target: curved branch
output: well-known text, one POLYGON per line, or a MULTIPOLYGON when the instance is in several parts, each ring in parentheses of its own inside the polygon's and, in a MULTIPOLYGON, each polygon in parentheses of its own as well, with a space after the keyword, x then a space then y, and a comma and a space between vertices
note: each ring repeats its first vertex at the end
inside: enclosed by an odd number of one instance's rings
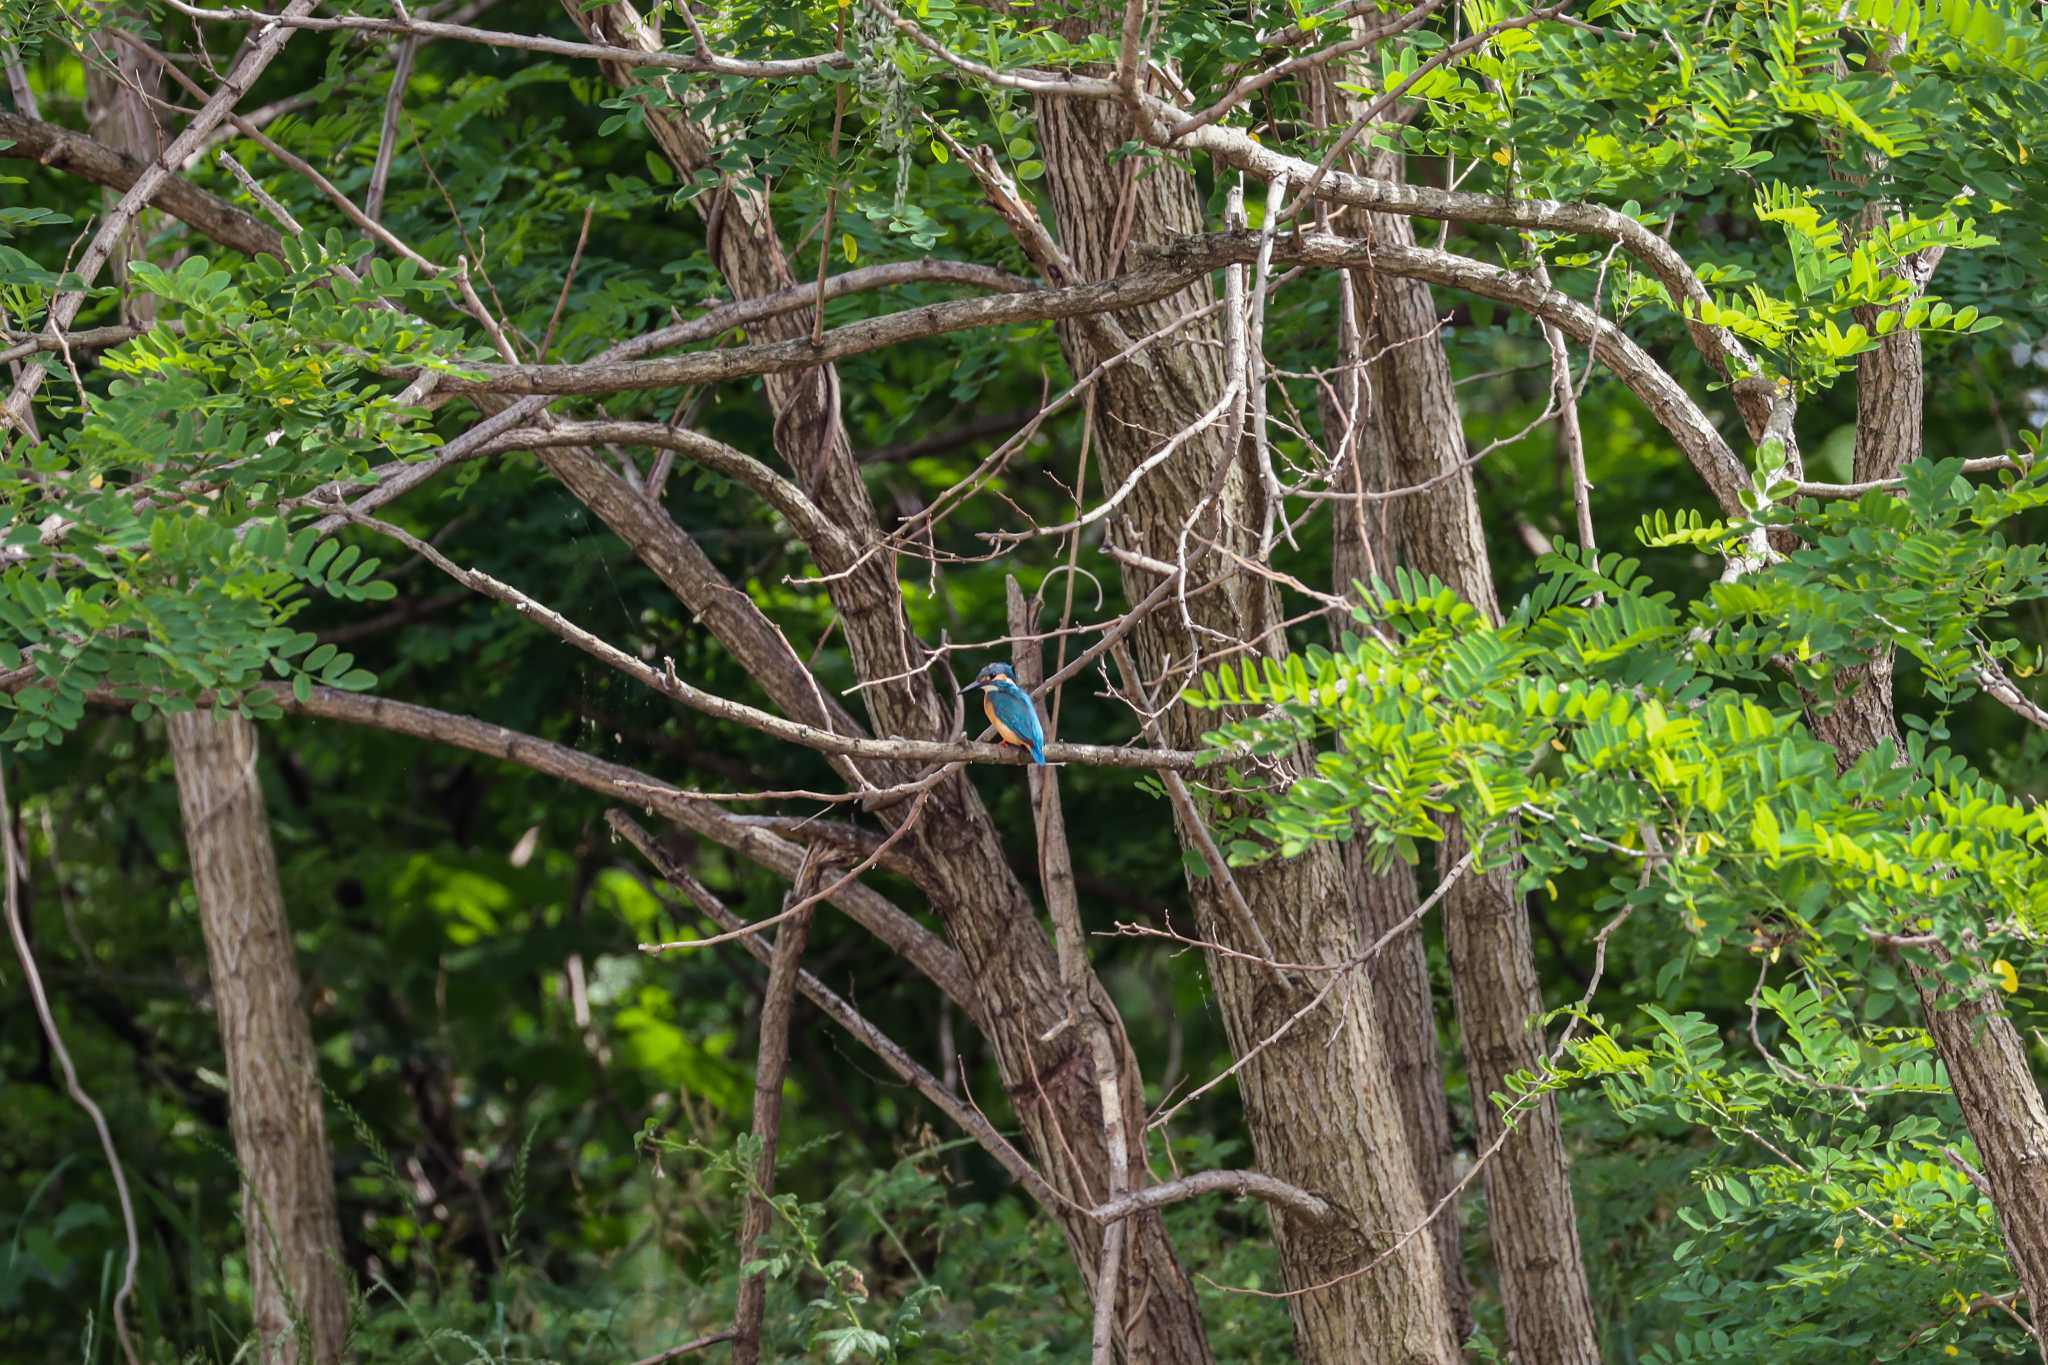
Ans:
POLYGON ((1320 1197, 1270 1175, 1250 1170, 1213 1170, 1192 1174, 1163 1184, 1145 1187, 1104 1203, 1089 1211, 1092 1218, 1106 1223, 1210 1193, 1227 1193, 1256 1197, 1320 1223, 1338 1218, 1339 1211, 1320 1197))
MULTIPOLYGON (((441 743, 500 759, 658 814, 785 877, 794 877, 802 865, 804 849, 743 822, 720 807, 641 772, 482 720, 373 696, 315 687, 302 703, 286 684, 266 686, 286 712, 360 725, 441 743)), ((975 1019, 976 987, 958 953, 883 896, 858 883, 834 892, 832 903, 919 970, 975 1019)))
MULTIPOLYGON (((1315 197, 1385 213, 1447 221, 1586 235, 1617 242, 1664 286, 1676 308, 1711 300, 1707 290, 1678 251, 1634 217, 1603 205, 1534 199, 1515 199, 1377 179, 1331 170, 1321 174, 1315 197)), ((1262 146, 1241 129, 1212 125, 1191 129, 1174 147, 1205 151, 1226 164, 1268 182, 1284 175, 1291 183, 1306 184, 1317 177, 1315 164, 1262 146)), ((1742 342, 1728 330, 1688 319, 1686 325, 1696 347, 1725 378, 1736 379, 1759 374, 1759 367, 1742 342)), ((1144 104, 1156 127, 1147 136, 1159 142, 1186 114, 1164 101, 1149 97, 1144 104)), ((1763 408, 1744 402, 1744 416, 1755 434, 1769 415, 1763 408)))
MULTIPOLYGON (((1315 186, 1312 197, 1403 216, 1595 236, 1618 243, 1664 285, 1676 308, 1710 300, 1706 290, 1678 250, 1633 217, 1602 205, 1534 199, 1509 199, 1342 173, 1261 145, 1246 129, 1201 122, 1203 117, 1160 97, 1134 91, 1139 135, 1150 144, 1171 151, 1200 150, 1231 167, 1270 183, 1283 178, 1294 184, 1315 186)), ((1005 72, 954 53, 880 0, 867 0, 901 32, 965 75, 1007 88, 1058 97, 1121 100, 1127 93, 1114 81, 1068 73, 1021 68, 1005 72)), ((1687 329, 1697 349, 1730 381, 1761 373, 1743 342, 1727 329, 1687 319, 1687 329)), ((1752 438, 1761 435, 1769 410, 1752 397, 1737 396, 1752 438)), ((1530 16, 1527 23, 1558 16, 1565 5, 1530 16)))
POLYGON ((4 877, 4 911, 9 932, 33 1006, 48 1045, 63 1076, 67 1094, 88 1115, 110 1167, 126 1236, 126 1253, 112 1305, 116 1333, 124 1358, 132 1365, 140 1360, 127 1318, 127 1308, 134 1295, 139 1255, 137 1220, 125 1170, 103 1111, 84 1087, 51 1008, 22 920, 20 894, 24 873, 19 866, 12 813, 7 795, 4 774, 0 774, 0 846, 4 846, 4 857, 0 857, 0 877, 4 877))
POLYGON ((186 4, 179 0, 164 0, 171 9, 196 21, 214 23, 274 24, 317 31, 373 32, 426 40, 444 40, 531 51, 548 55, 620 62, 639 67, 656 67, 684 72, 767 79, 800 77, 851 61, 843 53, 829 52, 803 58, 751 61, 720 57, 710 53, 690 54, 632 49, 415 19, 380 19, 355 16, 339 17, 282 16, 244 8, 212 10, 186 4))
MULTIPOLYGON (((1249 232, 1184 239, 1147 249, 1157 265, 1091 284, 937 303, 872 318, 826 331, 816 342, 803 338, 649 360, 567 365, 478 366, 475 380, 443 379, 442 390, 534 394, 604 394, 633 389, 719 381, 806 369, 842 358, 963 329, 1059 319, 1127 308, 1168 297, 1216 267, 1256 259, 1260 236, 1249 232)), ((1649 407, 1708 483, 1724 508, 1735 509, 1749 472, 1692 397, 1625 333, 1582 303, 1527 276, 1444 251, 1315 235, 1283 238, 1274 245, 1274 259, 1331 268, 1370 267, 1496 298, 1550 322, 1591 348, 1649 407)), ((1622 216, 1594 206, 1577 206, 1616 219, 1622 216)))
MULTIPOLYGON (((1275 259, 1327 267, 1368 267, 1381 273, 1417 279, 1505 302, 1550 324, 1586 346, 1642 401, 1699 472, 1724 510, 1740 512, 1740 493, 1749 483, 1749 472, 1687 390, 1618 327, 1585 304, 1535 278, 1452 253, 1428 248, 1314 234, 1280 239, 1274 246, 1275 259)), ((1259 233, 1239 232, 1177 239, 1145 250, 1165 264, 1189 268, 1255 259, 1260 246, 1259 233)))
POLYGON ((811 369, 843 358, 962 330, 1075 318, 1090 314, 1119 311, 1172 296, 1203 271, 1138 271, 1098 283, 936 303, 863 320, 827 330, 815 340, 805 337, 651 360, 559 365, 477 365, 469 369, 474 378, 443 378, 441 392, 543 395, 598 395, 687 384, 711 383, 811 369))
MULTIPOLYGON (((1382 25, 1356 30, 1339 42, 1323 48, 1302 53, 1265 66, 1242 78, 1207 108, 1186 117, 1172 132, 1172 138, 1182 137, 1196 129, 1219 121, 1257 92, 1298 73, 1314 69, 1340 57, 1373 46, 1423 23, 1442 7, 1445 0, 1425 0, 1382 25)), ((1309 37, 1297 29, 1288 41, 1291 46, 1309 37)), ((1342 28, 1331 27, 1332 31, 1343 32, 1342 28)))
MULTIPOLYGON (((813 306, 820 296, 815 282, 710 307, 700 316, 626 340, 605 350, 590 363, 601 364, 638 359, 675 346, 709 340, 737 328, 813 306)), ((446 443, 427 461, 386 465, 372 473, 376 486, 355 503, 358 511, 371 511, 418 487, 454 464, 473 456, 486 442, 546 409, 553 396, 544 393, 522 398, 446 443)), ((823 299, 830 301, 856 293, 915 283, 956 284, 1005 292, 1030 290, 1032 282, 990 266, 954 260, 932 259, 872 265, 830 276, 824 281, 823 299)), ((317 523, 322 534, 330 534, 347 520, 336 513, 317 523)))
MULTIPOLYGON (((121 192, 130 190, 148 168, 146 164, 88 136, 44 121, 0 110, 0 138, 14 145, 0 148, 0 157, 33 160, 48 167, 121 192)), ((249 255, 281 255, 281 237, 275 230, 248 213, 178 177, 170 175, 157 190, 152 206, 174 216, 221 244, 249 255)))
MULTIPOLYGON (((316 686, 301 700, 287 683, 258 684, 285 713, 348 723, 452 746, 519 766, 659 815, 788 879, 799 872, 806 850, 731 814, 720 806, 634 769, 482 720, 376 696, 316 686)), ((857 884, 834 891, 832 902, 937 985, 951 999, 976 1019, 976 989, 958 952, 872 888, 857 884)), ((100 688, 87 695, 90 703, 128 710, 138 698, 156 700, 165 695, 150 689, 100 688)), ((31 664, 0 675, 0 691, 17 692, 40 681, 42 674, 31 664)), ((211 705, 211 697, 200 697, 199 705, 211 705)))
POLYGON ((497 434, 469 453, 479 457, 503 452, 568 446, 590 448, 610 443, 672 450, 755 491, 782 515, 828 567, 851 560, 855 552, 839 526, 823 513, 802 489, 755 458, 702 433, 657 422, 621 421, 561 422, 551 427, 522 427, 497 434))
MULTIPOLYGON (((353 512, 347 517, 399 542, 459 582, 509 606, 550 633, 661 694, 704 713, 825 754, 935 765, 972 762, 1029 764, 1030 754, 1006 745, 944 741, 859 738, 816 728, 698 689, 677 676, 669 659, 661 670, 586 631, 534 599, 481 571, 457 566, 434 547, 398 527, 353 512)), ((1048 761, 1120 768, 1188 770, 1199 766, 1210 757, 1199 752, 1061 743, 1044 746, 1048 761)))

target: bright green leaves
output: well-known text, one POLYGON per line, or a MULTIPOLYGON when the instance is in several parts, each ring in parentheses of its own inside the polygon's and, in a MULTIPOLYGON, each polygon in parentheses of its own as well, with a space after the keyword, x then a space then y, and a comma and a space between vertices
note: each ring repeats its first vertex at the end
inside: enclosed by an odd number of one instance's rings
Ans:
MULTIPOLYGON (((1957 308, 1915 291, 1913 263, 1920 253, 1981 248, 1995 243, 1947 205, 1927 217, 1893 216, 1852 236, 1843 224, 1822 214, 1816 195, 1773 182, 1760 189, 1753 207, 1759 220, 1782 228, 1791 267, 1792 290, 1778 297, 1751 280, 1740 293, 1718 292, 1711 300, 1686 304, 1687 317, 1728 330, 1763 349, 1774 373, 1790 377, 1803 390, 1824 387, 1843 374, 1855 357, 1878 346, 1880 338, 1900 329, 1961 336, 1989 330, 2000 324, 1974 307, 1957 308), (1872 315, 1868 327, 1859 315, 1872 315)), ((1702 274, 1710 285, 1747 278, 1746 270, 1702 274)))
POLYGON ((225 272, 210 269, 206 257, 194 256, 187 259, 174 271, 167 271, 145 261, 134 262, 130 268, 130 277, 136 284, 170 302, 214 316, 239 317, 240 292, 232 288, 230 276, 225 272))
POLYGON ((1741 537, 1737 529, 1718 519, 1709 521, 1696 509, 1682 509, 1674 515, 1659 509, 1643 517, 1636 534, 1640 543, 1650 548, 1667 548, 1688 546, 1724 556, 1734 553, 1740 544, 1741 537))
POLYGON ((2015 655, 2018 644, 1996 636, 1988 626, 2013 606, 2048 596, 2048 557, 2039 545, 2013 544, 1995 528, 2010 519, 2048 504, 2048 467, 2032 463, 2038 440, 2029 433, 2021 459, 2026 467, 1975 483, 1962 477, 1960 461, 1918 461, 1903 470, 1903 487, 1896 493, 1876 491, 1855 500, 1772 509, 1767 524, 1796 532, 1802 543, 1768 574, 1715 585, 1694 611, 1699 627, 1721 639, 1756 628, 1792 652, 1795 676, 1816 689, 1881 646, 1897 649, 1918 662, 1931 695, 1949 705, 1974 691, 1979 665, 2015 655))
MULTIPOLYGON (((1280 755, 1325 734, 1336 741, 1288 791, 1261 799, 1252 826, 1272 847, 1233 849, 1238 861, 1296 853, 1313 841, 1365 837, 1376 859, 1408 855, 1455 816, 1478 842, 1482 865, 1521 863, 1530 889, 1597 858, 1617 865, 1617 894, 1674 911, 1701 954, 1713 954, 1767 923, 1824 956, 1859 952, 1870 933, 1929 918, 1946 938, 1986 920, 2048 923, 2048 822, 1917 733, 1901 755, 1880 748, 1838 774, 1835 751, 1806 730, 1803 707, 1830 705, 1834 680, 1882 648, 1911 654, 1938 700, 1960 696, 1991 646, 1981 623, 2048 590, 2039 548, 2009 546, 1989 528, 2048 499, 2048 471, 1972 486, 1954 463, 1914 465, 1900 494, 1772 513, 1805 541, 1781 562, 1714 586, 1685 612, 1643 580, 1633 560, 1562 553, 1543 561, 1550 576, 1496 628, 1434 581, 1407 575, 1364 592, 1360 617, 1373 629, 1336 652, 1242 662, 1207 673, 1187 700, 1231 714, 1206 740, 1226 755, 1280 755), (1813 700, 1783 702, 1788 679, 1813 700)), ((1649 540, 1688 546, 1734 545, 1755 528, 1652 518, 1649 540)))
POLYGON ((16 711, 0 740, 29 745, 53 742, 78 722, 90 697, 182 710, 198 695, 253 715, 276 715, 279 700, 262 686, 268 673, 288 680, 303 699, 315 685, 362 690, 373 675, 289 625, 310 591, 349 601, 387 600, 394 591, 357 547, 317 536, 306 524, 320 511, 315 489, 359 478, 376 463, 420 453, 435 444, 418 411, 396 407, 397 371, 455 368, 465 358, 460 338, 423 320, 406 305, 448 289, 410 265, 375 261, 352 283, 338 269, 362 257, 363 244, 335 236, 287 241, 284 258, 253 261, 233 277, 195 256, 171 271, 136 262, 132 278, 165 304, 161 324, 103 358, 113 381, 84 395, 83 410, 0 479, 0 512, 9 564, 0 592, 9 645, 43 680, 3 706, 16 711))
POLYGON ((374 558, 362 559, 357 547, 321 537, 313 529, 302 531, 286 546, 282 544, 284 532, 282 523, 273 523, 249 536, 253 543, 261 536, 260 548, 252 543, 252 551, 284 563, 299 580, 333 597, 345 600, 368 601, 390 600, 396 589, 387 581, 373 578, 380 562, 374 558))
POLYGON ((2038 40, 2038 17, 2020 5, 1989 0, 1856 0, 1854 11, 1859 20, 1901 41, 1903 55, 1913 62, 1950 56, 1950 43, 1958 53, 2015 75, 2037 79, 2048 76, 2048 58, 2038 40))
POLYGON ((1591 1035, 1573 1045, 1567 1066, 1536 1084, 1547 1091, 1596 1084, 1620 1121, 1645 1134, 1683 1123, 1713 1140, 1691 1172, 1691 1194, 1676 1212, 1688 1235, 1673 1250, 1674 1271, 1661 1296, 1685 1308, 1687 1326, 1644 1354, 1648 1361, 1835 1361, 1847 1350, 1871 1359, 2017 1358, 2028 1351, 2024 1329, 2002 1313, 1980 1311, 1980 1296, 2009 1293, 2014 1281, 1990 1203, 1969 1179, 1975 1156, 1930 1043, 1923 1031, 1859 1026, 1846 1007, 1842 982, 1804 975, 1760 941, 1753 946, 1766 973, 1787 979, 1755 990, 1750 1034, 1764 1051, 1754 1062, 1731 1057, 1716 1020, 1646 1005, 1646 1025, 1623 1035, 1596 1016, 1579 1017, 1591 1035))

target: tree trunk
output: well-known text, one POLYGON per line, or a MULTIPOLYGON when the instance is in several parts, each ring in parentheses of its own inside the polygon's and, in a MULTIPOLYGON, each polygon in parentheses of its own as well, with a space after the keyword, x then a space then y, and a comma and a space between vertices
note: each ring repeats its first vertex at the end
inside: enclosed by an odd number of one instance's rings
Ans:
MULTIPOLYGON (((1982 1173, 2033 1320, 2038 1324, 2048 1307, 2048 1113, 2017 1029, 1989 982, 1977 980, 1958 998, 1933 968, 1911 967, 1930 1037, 1949 1074, 1959 1108, 1984 1165, 1982 1173)), ((1902 328, 1859 359, 1857 441, 1853 477, 1858 480, 1889 478, 1922 453, 1923 369, 1918 335, 1902 328)), ((1845 768, 1883 741, 1901 745, 1893 702, 1892 659, 1886 653, 1861 670, 1857 685, 1828 712, 1809 715, 1813 733, 1836 748, 1838 765, 1845 768)))
MULTIPOLYGON (((1034 900, 1009 869, 996 828, 966 775, 957 773, 934 788, 903 847, 916 859, 915 879, 937 910, 977 985, 974 1021, 991 1043, 1007 1092, 1047 1180, 1074 1204, 1059 1219, 1083 1278, 1094 1284, 1104 1241, 1103 1228, 1078 1210, 1096 1205, 1109 1187, 1110 1162, 1088 1029, 1067 1027, 1066 997, 1034 900)), ((856 668, 863 677, 893 679, 862 691, 875 733, 936 740, 950 736, 954 712, 950 686, 943 695, 923 665, 929 657, 907 624, 892 555, 873 555, 853 565, 818 556, 856 668)), ((838 380, 831 366, 765 379, 775 419, 774 444, 810 495, 862 551, 881 538, 879 521, 840 419, 838 380)), ((1197 1365, 1210 1359, 1197 1300, 1155 1212, 1125 1222, 1117 1348, 1126 1361, 1197 1365)), ((769 200, 755 188, 733 183, 701 199, 715 261, 735 297, 758 296, 797 283, 777 234, 769 200)), ((712 139, 705 127, 666 108, 648 108, 647 126, 671 163, 685 179, 709 162, 712 139)), ((594 10, 566 6, 586 32, 623 46, 651 47, 656 41, 630 5, 621 3, 594 10)), ((1144 1088, 1117 1014, 1099 989, 1095 997, 1123 1068, 1117 1090, 1136 1107, 1144 1088)), ((815 312, 803 309, 749 326, 758 341, 808 336, 815 312)), ((777 675, 785 685, 776 701, 794 714, 814 719, 817 707, 785 666, 762 680, 774 693, 777 675)), ((721 594, 701 569, 699 565, 684 600, 702 612, 721 594)), ((921 770, 865 763, 868 779, 883 786, 922 775, 921 770)), ((736 650, 752 628, 729 614, 720 633, 736 650)), ((630 68, 606 63, 607 75, 624 88, 636 83, 630 68)), ((910 804, 900 802, 878 813, 891 823, 907 817, 910 804)))
MULTIPOLYGON (((1982 1173, 2033 1320, 2038 1322, 2048 1303, 2048 1111, 2030 1067, 2024 1042, 1990 982, 1978 978, 1958 997, 1935 968, 1911 964, 1910 971, 1923 1007, 1926 1027, 1948 1074, 1960 1111, 1983 1162, 1982 1173)), ((1872 668, 1863 686, 1811 721, 1816 734, 1837 748, 1837 763, 1845 768, 1881 741, 1901 742, 1893 711, 1889 659, 1872 668)))
MULTIPOLYGON (((1393 503, 1406 564, 1437 577, 1497 622, 1499 611, 1485 536, 1470 470, 1454 474, 1467 456, 1455 389, 1440 335, 1440 316, 1429 287, 1421 282, 1360 271, 1358 309, 1370 364, 1373 410, 1395 488, 1443 480, 1393 503)), ((1488 1216, 1511 1348, 1521 1360, 1598 1365, 1600 1339, 1582 1259, 1569 1167, 1554 1099, 1548 1096, 1517 1114, 1514 1131, 1487 1162, 1483 1173, 1488 1216)), ((1492 1148, 1503 1132, 1502 1114, 1489 1097, 1506 1091, 1509 1074, 1541 1068, 1542 1036, 1534 1022, 1543 1012, 1526 910, 1509 868, 1462 878, 1445 900, 1445 937, 1481 1152, 1492 1148)), ((1412 224, 1403 216, 1364 214, 1367 235, 1400 247, 1414 244, 1412 224)), ((1452 865, 1466 850, 1455 829, 1441 848, 1442 865, 1452 865)), ((1384 152, 1370 169, 1379 178, 1397 179, 1401 167, 1384 152)), ((1344 122, 1356 115, 1348 99, 1336 106, 1344 122)))
POLYGON ((1949 1073, 1952 1088, 1984 1165, 1983 1175, 2022 1288, 2029 1302, 2029 1317, 2038 1324, 2048 1303, 2048 1110, 2032 1074, 2022 1039, 1990 983, 1979 980, 1961 1000, 1952 995, 1938 1003, 1942 984, 1936 971, 1915 967, 1913 975, 1924 1008, 1928 1030, 1949 1073))
MULTIPOLYGON (((214 1006, 225 1054, 231 1131, 241 1176, 241 1204, 258 1360, 264 1365, 326 1365, 340 1358, 349 1316, 332 1170, 315 1060, 255 759, 258 745, 255 727, 241 718, 199 712, 166 718, 207 955, 214 1006)), ((87 113, 96 138, 145 162, 163 150, 159 121, 143 94, 159 86, 157 70, 122 44, 110 44, 105 55, 119 65, 113 73, 89 64, 87 113)), ((145 234, 141 218, 112 261, 115 281, 125 283, 127 263, 145 234)), ((127 295, 123 316, 145 324, 155 319, 154 296, 127 295)))
MULTIPOLYGON (((1454 1361, 1459 1355, 1431 1229, 1426 1228, 1368 1274, 1357 1274, 1427 1217, 1368 977, 1355 971, 1339 979, 1322 1006, 1249 1059, 1237 1076, 1260 1169, 1339 1205, 1349 1222, 1321 1228, 1275 1210, 1276 1239, 1286 1280, 1301 1356, 1311 1361, 1454 1361)), ((1189 590, 1220 577, 1222 585, 1186 601, 1196 630, 1186 630, 1176 603, 1139 624, 1130 636, 1141 668, 1171 696, 1201 651, 1240 641, 1283 647, 1272 586, 1201 543, 1205 536, 1255 558, 1258 484, 1217 423, 1141 479, 1119 510, 1118 539, 1155 560, 1186 564, 1189 590), (1179 528, 1193 520, 1193 534, 1183 555, 1179 528)), ((1101 279, 1122 268, 1128 244, 1201 229, 1193 177, 1164 159, 1110 158, 1134 134, 1125 111, 1107 102, 1041 96, 1036 109, 1061 245, 1081 279, 1101 279)), ((1224 392, 1214 319, 1192 323, 1108 374, 1098 390, 1094 435, 1108 483, 1118 485, 1169 437, 1194 423, 1224 392)), ((1362 950, 1360 916, 1336 849, 1318 845, 1296 858, 1242 870, 1236 879, 1261 933, 1280 960, 1334 964, 1362 950)), ((1240 1058, 1282 1030, 1321 985, 1285 978, 1238 958, 1211 953, 1209 963, 1226 1031, 1240 1058)), ((1255 953, 1218 877, 1190 887, 1203 937, 1255 953)), ((1130 338, 1142 337, 1211 301, 1206 284, 1114 319, 1130 338)), ((1077 325, 1061 329, 1070 370, 1081 375, 1105 357, 1101 331, 1077 325)), ((1173 705, 1160 717, 1166 743, 1191 746, 1210 721, 1173 705)), ((1136 601, 1155 585, 1142 570, 1126 570, 1127 595, 1136 601)), ((1195 832, 1181 825, 1182 845, 1195 847, 1195 832)))
MULTIPOLYGON (((1419 1187, 1428 1206, 1433 1208, 1457 1182, 1452 1117, 1445 1085, 1425 926, 1419 925, 1390 944, 1366 967, 1382 1025, 1394 1088, 1404 1116, 1419 1187)), ((1339 376, 1336 404, 1325 394, 1323 406, 1326 451, 1353 475, 1339 489, 1362 493, 1382 491, 1390 486, 1387 445, 1368 405, 1369 393, 1362 370, 1339 376)), ((1369 583, 1400 558, 1391 504, 1360 502, 1334 505, 1332 531, 1332 591, 1347 596, 1353 583, 1369 583)), ((1414 870, 1398 860, 1381 872, 1372 868, 1362 839, 1342 845, 1346 879, 1354 889, 1366 941, 1374 941, 1408 919, 1420 900, 1414 870)), ((1446 1297, 1460 1342, 1471 1336, 1473 1325, 1459 1214, 1455 1205, 1439 1216, 1434 1228, 1446 1297)), ((1340 364, 1362 366, 1366 352, 1353 308, 1341 327, 1340 364)), ((1370 281, 1357 271, 1348 282, 1351 304, 1366 296, 1370 281)), ((1358 625, 1347 618, 1332 622, 1333 638, 1358 625)))
POLYGON ((242 1202, 258 1354, 263 1365, 325 1365, 340 1358, 349 1315, 331 1165, 315 1056, 256 768, 257 734, 251 722, 223 713, 198 712, 167 717, 189 854, 207 949, 214 1004, 225 1053, 232 1135, 242 1178, 242 1202))

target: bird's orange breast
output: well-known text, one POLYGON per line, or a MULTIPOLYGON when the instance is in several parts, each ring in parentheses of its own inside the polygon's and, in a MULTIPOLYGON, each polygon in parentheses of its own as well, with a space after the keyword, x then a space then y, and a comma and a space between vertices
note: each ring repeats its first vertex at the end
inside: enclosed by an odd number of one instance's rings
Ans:
POLYGON ((1029 748, 1029 744, 1006 724, 997 713, 993 691, 984 691, 984 710, 988 719, 994 726, 1004 742, 1016 746, 1029 748))

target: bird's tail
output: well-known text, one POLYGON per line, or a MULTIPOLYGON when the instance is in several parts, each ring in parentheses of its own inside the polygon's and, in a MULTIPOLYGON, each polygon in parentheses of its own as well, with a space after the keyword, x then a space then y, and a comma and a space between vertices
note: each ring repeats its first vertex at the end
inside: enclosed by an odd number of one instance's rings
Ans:
POLYGON ((1030 748, 1034 764, 1042 766, 1046 764, 1042 742, 1033 738, 1030 748))

